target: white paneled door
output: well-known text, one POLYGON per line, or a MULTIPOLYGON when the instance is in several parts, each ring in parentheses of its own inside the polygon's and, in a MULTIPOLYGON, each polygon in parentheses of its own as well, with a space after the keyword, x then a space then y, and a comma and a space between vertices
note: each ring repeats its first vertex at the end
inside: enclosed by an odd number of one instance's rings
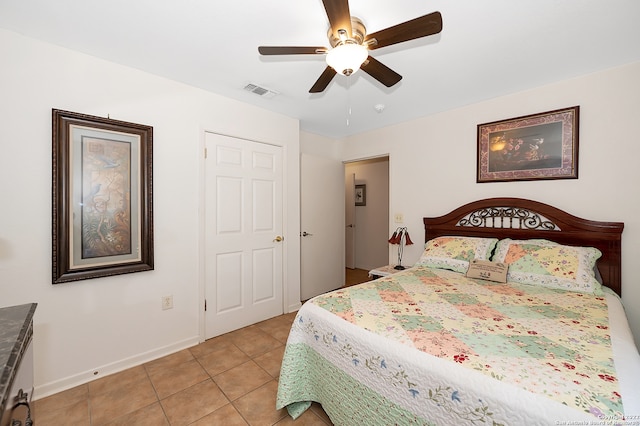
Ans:
POLYGON ((301 161, 301 299, 306 300, 323 293, 342 287, 345 283, 344 230, 345 212, 344 201, 344 164, 338 160, 302 154, 301 161))
POLYGON ((346 268, 355 269, 355 255, 356 245, 355 241, 356 223, 355 198, 355 174, 351 173, 345 176, 345 247, 345 258, 346 268))
POLYGON ((285 242, 283 232, 283 165, 281 147, 206 132, 205 190, 206 206, 205 288, 206 306, 205 337, 209 338, 279 315, 283 313, 283 250, 285 242))

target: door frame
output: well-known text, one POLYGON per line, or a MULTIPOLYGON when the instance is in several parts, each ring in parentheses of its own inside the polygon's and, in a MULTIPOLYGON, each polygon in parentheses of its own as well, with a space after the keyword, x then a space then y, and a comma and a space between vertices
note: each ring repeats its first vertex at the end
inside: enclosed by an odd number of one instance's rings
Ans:
POLYGON ((267 141, 208 129, 200 128, 199 149, 198 194, 199 201, 198 212, 198 298, 198 304, 194 307, 198 312, 198 339, 200 343, 206 341, 206 317, 205 313, 206 289, 206 263, 205 259, 206 251, 206 236, 204 231, 206 227, 205 207, 206 195, 205 181, 206 171, 205 153, 207 133, 282 147, 283 157, 283 233, 285 238, 283 242, 283 313, 295 312, 301 305, 299 283, 300 270, 299 255, 297 265, 291 263, 296 257, 291 255, 292 251, 299 253, 300 249, 300 242, 298 237, 300 230, 299 214, 294 214, 289 210, 295 205, 299 205, 299 200, 294 194, 299 193, 299 176, 295 180, 291 169, 295 166, 297 175, 299 175, 299 150, 294 150, 285 143, 277 141, 267 141))
MULTIPOLYGON (((377 159, 386 158, 388 162, 388 166, 389 170, 387 179, 388 179, 389 194, 388 195, 388 215, 387 219, 388 227, 388 232, 392 229, 392 225, 391 220, 392 216, 391 211, 391 206, 393 205, 392 194, 392 155, 389 153, 381 153, 383 154, 372 155, 367 157, 355 158, 344 159, 342 160, 345 167, 350 163, 354 163, 377 159)), ((389 247, 388 258, 388 262, 391 263, 392 259, 391 249, 389 247)), ((345 240, 345 257, 346 255, 346 238, 345 240)), ((346 187, 345 189, 345 199, 346 197, 346 187)), ((345 217, 346 215, 346 207, 345 209, 345 217)), ((345 181, 346 179, 346 172, 345 174, 345 181)), ((353 251, 356 251, 355 247, 353 251)))

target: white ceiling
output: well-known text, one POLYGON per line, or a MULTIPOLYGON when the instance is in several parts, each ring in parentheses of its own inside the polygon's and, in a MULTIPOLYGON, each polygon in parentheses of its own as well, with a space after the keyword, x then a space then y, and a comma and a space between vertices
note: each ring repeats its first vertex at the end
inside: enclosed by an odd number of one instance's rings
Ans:
POLYGON ((350 0, 351 15, 361 18, 370 33, 438 10, 443 15, 443 31, 437 35, 371 51, 374 57, 403 76, 403 81, 391 88, 386 88, 362 71, 349 78, 338 74, 323 93, 311 95, 308 91, 326 66, 322 55, 306 56, 261 57, 257 50, 258 45, 327 46, 328 21, 321 0, 0 0, 0 27, 114 62, 126 65, 300 119, 302 130, 335 138, 339 138, 584 74, 640 60, 640 0, 350 0), (271 99, 265 99, 243 89, 250 82, 280 93, 271 99), (374 107, 379 103, 386 107, 380 114, 374 107))

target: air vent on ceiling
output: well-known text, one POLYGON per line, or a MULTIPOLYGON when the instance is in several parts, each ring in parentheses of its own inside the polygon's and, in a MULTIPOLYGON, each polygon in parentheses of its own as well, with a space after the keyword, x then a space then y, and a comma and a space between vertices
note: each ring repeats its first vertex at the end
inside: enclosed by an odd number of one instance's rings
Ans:
POLYGON ((249 83, 244 88, 244 90, 251 92, 265 98, 269 98, 269 99, 274 97, 279 93, 277 92, 264 87, 259 86, 255 84, 249 83))

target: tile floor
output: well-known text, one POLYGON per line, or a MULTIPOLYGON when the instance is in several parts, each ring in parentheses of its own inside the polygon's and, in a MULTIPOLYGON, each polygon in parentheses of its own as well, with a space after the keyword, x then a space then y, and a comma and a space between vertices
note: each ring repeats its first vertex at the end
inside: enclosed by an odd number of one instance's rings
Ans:
MULTIPOLYGON (((319 404, 315 404, 294 422, 284 409, 275 410, 278 375, 286 341, 295 312, 273 318, 209 340, 201 344, 144 364, 35 401, 33 405, 35 424, 42 426, 72 426, 125 425, 148 426, 171 425, 226 425, 247 425, 284 426, 290 424, 326 426, 333 424, 319 404)), ((347 285, 368 280, 365 270, 347 270, 347 285)))

